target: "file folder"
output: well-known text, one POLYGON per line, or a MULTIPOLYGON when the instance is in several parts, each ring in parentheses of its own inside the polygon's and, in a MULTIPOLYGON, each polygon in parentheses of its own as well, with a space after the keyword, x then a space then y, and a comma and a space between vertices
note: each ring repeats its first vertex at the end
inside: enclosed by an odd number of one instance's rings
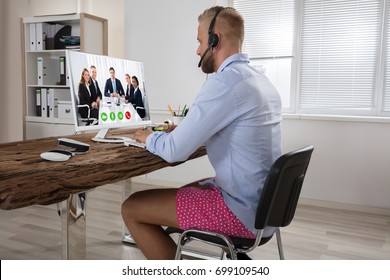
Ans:
POLYGON ((43 85, 43 57, 37 57, 37 85, 43 85))
POLYGON ((36 23, 36 50, 38 51, 45 50, 46 48, 46 40, 48 32, 49 26, 49 24, 47 23, 36 23))
POLYGON ((41 116, 44 117, 48 117, 47 102, 47 89, 43 88, 41 90, 41 116))
POLYGON ((59 61, 58 57, 54 58, 50 57, 37 57, 37 85, 42 86, 47 86, 58 85, 60 78, 60 70, 58 65, 59 61))
POLYGON ((49 111, 49 117, 52 118, 58 118, 58 102, 61 101, 70 101, 71 98, 70 95, 69 89, 63 89, 51 88, 47 90, 47 95, 49 111))
POLYGON ((36 24, 34 23, 30 23, 29 26, 29 39, 30 51, 36 51, 36 24))
POLYGON ((53 118, 55 117, 54 102, 54 94, 52 90, 53 89, 48 89, 47 92, 47 97, 48 113, 48 117, 53 118))
POLYGON ((65 56, 61 56, 60 58, 59 56, 60 72, 60 85, 66 85, 66 69, 65 56))
POLYGON ((41 116, 41 89, 37 89, 35 90, 36 96, 36 116, 41 116))

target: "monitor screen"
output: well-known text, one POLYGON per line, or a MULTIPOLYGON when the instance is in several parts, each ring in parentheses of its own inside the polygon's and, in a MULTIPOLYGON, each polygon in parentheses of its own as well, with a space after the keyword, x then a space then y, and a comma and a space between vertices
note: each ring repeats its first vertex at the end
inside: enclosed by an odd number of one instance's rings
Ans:
POLYGON ((76 132, 90 130, 101 130, 100 137, 104 138, 110 128, 129 127, 138 127, 150 124, 150 119, 147 96, 146 93, 143 63, 141 62, 73 51, 68 51, 68 58, 66 62, 69 75, 69 80, 75 126, 76 132))

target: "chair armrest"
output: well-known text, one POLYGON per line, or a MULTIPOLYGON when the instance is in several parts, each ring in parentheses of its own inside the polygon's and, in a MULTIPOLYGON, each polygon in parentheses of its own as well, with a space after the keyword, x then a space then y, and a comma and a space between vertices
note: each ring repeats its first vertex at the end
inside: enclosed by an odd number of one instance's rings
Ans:
POLYGON ((82 108, 87 107, 88 109, 88 117, 87 117, 89 120, 90 116, 90 110, 91 110, 89 105, 88 104, 85 104, 81 105, 76 105, 77 108, 82 108))

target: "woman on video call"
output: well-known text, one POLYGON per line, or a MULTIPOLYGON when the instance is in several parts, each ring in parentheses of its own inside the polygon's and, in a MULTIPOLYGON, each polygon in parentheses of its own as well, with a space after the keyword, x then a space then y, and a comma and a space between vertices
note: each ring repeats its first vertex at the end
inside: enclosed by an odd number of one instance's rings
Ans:
POLYGON ((99 97, 97 97, 93 98, 91 94, 89 86, 90 84, 90 76, 89 72, 85 67, 82 72, 79 84, 78 92, 79 100, 79 106, 78 112, 83 119, 87 119, 91 121, 87 123, 89 124, 93 122, 97 123, 99 111, 98 113, 98 107, 99 97), (86 106, 81 106, 84 105, 88 105, 88 107, 86 106))
POLYGON ((133 89, 133 93, 131 93, 128 95, 126 95, 126 100, 127 102, 132 104, 136 110, 138 114, 141 118, 144 118, 145 116, 145 111, 142 94, 141 90, 139 88, 139 82, 137 77, 135 76, 133 76, 131 80, 131 82, 133 89))

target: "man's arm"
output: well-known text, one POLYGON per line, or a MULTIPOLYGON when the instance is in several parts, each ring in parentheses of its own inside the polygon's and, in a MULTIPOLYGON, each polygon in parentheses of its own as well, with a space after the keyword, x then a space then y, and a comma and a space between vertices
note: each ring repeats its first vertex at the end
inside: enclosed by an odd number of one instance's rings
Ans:
POLYGON ((104 91, 104 95, 107 97, 110 97, 110 94, 108 93, 110 85, 109 80, 110 79, 106 80, 104 91))

